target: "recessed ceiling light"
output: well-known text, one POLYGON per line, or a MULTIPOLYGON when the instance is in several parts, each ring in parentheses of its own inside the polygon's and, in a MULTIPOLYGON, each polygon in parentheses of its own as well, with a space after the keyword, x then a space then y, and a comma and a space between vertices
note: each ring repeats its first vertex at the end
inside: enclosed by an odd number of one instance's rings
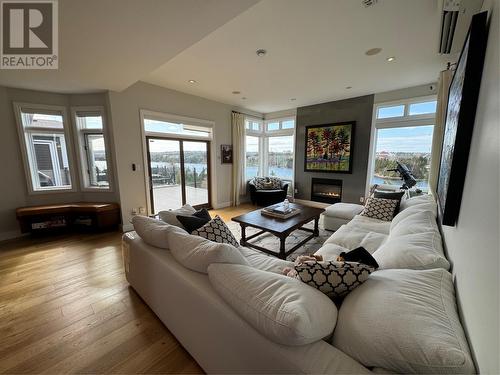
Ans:
POLYGON ((257 56, 262 57, 266 55, 267 53, 268 52, 264 49, 258 49, 256 52, 257 56))
POLYGON ((396 60, 397 59, 393 56, 389 57, 386 59, 388 62, 392 62, 396 60))
POLYGON ((243 100, 244 100, 248 99, 245 97, 240 98, 243 100))
POLYGON ((380 48, 373 48, 368 50, 364 53, 366 54, 364 55, 371 56, 375 55, 381 52, 383 50, 380 48))
POLYGON ((296 98, 290 98, 290 101, 296 101, 296 98))
POLYGON ((189 83, 193 84, 197 82, 196 80, 191 79, 187 81, 189 82, 187 83, 189 83))
POLYGON ((241 93, 240 91, 232 91, 232 95, 233 94, 237 95, 241 93))
POLYGON ((346 86, 345 89, 352 89, 352 86, 346 86))

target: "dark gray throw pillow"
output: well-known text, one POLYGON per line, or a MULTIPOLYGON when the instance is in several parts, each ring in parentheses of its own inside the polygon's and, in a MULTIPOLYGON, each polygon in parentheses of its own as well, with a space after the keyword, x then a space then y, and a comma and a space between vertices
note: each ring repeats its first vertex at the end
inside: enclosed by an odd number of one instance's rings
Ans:
POLYGON ((374 193, 374 198, 379 198, 395 200, 398 202, 396 206, 394 214, 396 215, 399 212, 400 208, 401 199, 405 193, 404 191, 387 192, 385 191, 375 190, 374 193))
POLYGON ((210 221, 211 217, 208 211, 204 208, 198 211, 197 211, 191 215, 177 215, 176 217, 183 226, 185 230, 189 233, 201 227, 210 221))

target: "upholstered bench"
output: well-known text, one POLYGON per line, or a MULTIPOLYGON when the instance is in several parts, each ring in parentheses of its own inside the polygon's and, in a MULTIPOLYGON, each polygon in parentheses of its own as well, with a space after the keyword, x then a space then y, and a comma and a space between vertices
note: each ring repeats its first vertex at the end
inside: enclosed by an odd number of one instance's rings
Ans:
POLYGON ((19 222, 22 233, 43 231, 59 229, 64 230, 71 228, 85 228, 97 230, 113 229, 117 228, 120 223, 120 206, 116 203, 103 203, 79 202, 77 203, 59 204, 24 207, 16 208, 16 216, 19 222))
POLYGON ((323 222, 324 228, 328 230, 335 231, 343 225, 347 223, 360 213, 361 213, 364 207, 363 205, 348 203, 336 203, 326 208, 323 214, 323 222))

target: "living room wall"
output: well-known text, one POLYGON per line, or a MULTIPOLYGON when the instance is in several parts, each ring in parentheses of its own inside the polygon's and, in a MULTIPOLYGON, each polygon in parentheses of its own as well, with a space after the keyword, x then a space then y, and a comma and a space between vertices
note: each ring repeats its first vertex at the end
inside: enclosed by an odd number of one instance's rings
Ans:
MULTIPOLYGON (((212 204, 215 208, 225 207, 231 205, 231 184, 232 164, 221 164, 220 157, 220 144, 232 144, 231 121, 231 111, 240 109, 230 105, 221 103, 142 82, 138 82, 122 92, 109 92, 108 97, 111 117, 113 125, 113 136, 116 149, 116 155, 122 212, 122 216, 125 229, 130 228, 131 210, 147 206, 147 193, 145 183, 140 114, 140 110, 143 109, 215 122, 214 134, 215 152, 215 170, 211 172, 215 194, 212 204), (141 168, 133 171, 131 167, 133 162, 141 168)), ((247 113, 261 117, 261 114, 246 110, 247 113)))
POLYGON ((295 172, 295 188, 299 190, 294 197, 298 199, 309 200, 311 193, 311 181, 312 177, 338 179, 343 180, 343 202, 359 203, 361 197, 365 197, 365 191, 371 130, 374 95, 369 95, 325 103, 297 108, 296 127, 295 172), (356 121, 354 145, 353 165, 352 174, 338 173, 304 172, 305 138, 305 127, 310 125, 330 124, 348 121, 356 121))

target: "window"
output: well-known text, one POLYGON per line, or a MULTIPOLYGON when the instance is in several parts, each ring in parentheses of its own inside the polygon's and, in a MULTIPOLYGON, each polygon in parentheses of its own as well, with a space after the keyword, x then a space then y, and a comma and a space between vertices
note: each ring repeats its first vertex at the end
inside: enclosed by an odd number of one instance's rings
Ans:
POLYGON ((143 124, 145 133, 151 136, 158 136, 163 137, 167 136, 177 138, 182 138, 205 139, 207 140, 212 138, 212 134, 213 124, 208 121, 193 119, 185 117, 156 112, 141 110, 141 112, 143 119, 143 124))
POLYGON ((263 121, 247 118, 245 122, 246 124, 246 157, 245 176, 247 180, 257 176, 275 176, 289 182, 289 188, 292 189, 294 174, 293 168, 295 143, 294 139, 295 119, 291 118, 274 119, 263 122, 263 121))
POLYGON ((246 162, 245 175, 247 180, 260 175, 260 152, 259 154, 260 142, 259 137, 251 136, 246 135, 246 140, 245 148, 246 156, 246 162))
POLYGON ((376 109, 377 117, 375 124, 375 139, 373 165, 370 180, 371 184, 383 185, 394 188, 403 185, 398 173, 390 170, 395 169, 397 161, 407 166, 413 174, 417 181, 416 187, 424 191, 429 189, 428 183, 431 159, 431 153, 436 104, 436 99, 429 99, 425 100, 408 100, 397 105, 379 104, 376 109))
POLYGON ((52 106, 43 106, 15 103, 14 105, 19 132, 28 180, 30 192, 37 192, 67 190, 72 190, 72 180, 67 140, 68 136, 64 108, 52 106))
POLYGON ((284 180, 291 181, 293 180, 294 139, 293 135, 288 136, 284 136, 268 137, 268 148, 267 152, 269 175, 278 177, 284 180))
POLYGON ((72 110, 76 128, 77 143, 79 146, 79 151, 83 189, 110 189, 110 173, 106 143, 103 109, 101 108, 79 107, 72 110))

